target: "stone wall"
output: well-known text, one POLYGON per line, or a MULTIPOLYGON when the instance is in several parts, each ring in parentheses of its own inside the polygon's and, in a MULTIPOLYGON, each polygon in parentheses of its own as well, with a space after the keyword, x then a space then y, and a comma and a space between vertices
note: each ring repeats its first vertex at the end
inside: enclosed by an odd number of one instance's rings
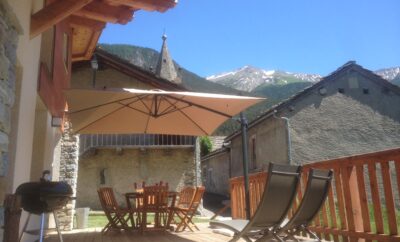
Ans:
POLYGON ((134 182, 140 183, 144 181, 148 184, 154 184, 161 181, 169 183, 170 190, 179 191, 183 186, 190 185, 196 185, 195 161, 194 148, 128 148, 120 150, 111 149, 99 149, 90 151, 81 156, 79 163, 77 194, 77 200, 76 207, 89 207, 93 210, 100 210, 101 208, 98 198, 97 189, 102 186, 111 187, 113 188, 118 202, 122 205, 126 204, 123 193, 132 192, 134 182))
POLYGON ((202 173, 203 183, 205 186, 207 192, 212 193, 228 196, 230 192, 229 187, 230 169, 229 171, 230 161, 229 150, 225 149, 221 149, 216 152, 209 155, 201 159, 202 173))
MULTIPOLYGON (((79 135, 74 135, 69 131, 70 123, 65 122, 64 127, 64 131, 61 142, 61 151, 60 164, 59 181, 66 181, 72 187, 74 195, 72 196, 76 196, 77 179, 78 171, 79 149, 79 135)), ((64 210, 58 212, 58 216, 62 230, 71 230, 73 225, 73 219, 75 204, 75 200, 72 200, 67 206, 64 210)))
MULTIPOLYGON (((0 204, 3 203, 8 181, 5 178, 8 172, 9 162, 9 136, 11 129, 11 107, 13 106, 15 98, 16 72, 16 53, 18 37, 18 31, 16 26, 15 19, 9 6, 6 6, 6 2, 0 0, 0 204)), ((3 223, 3 210, 0 206, 0 227, 3 223)))

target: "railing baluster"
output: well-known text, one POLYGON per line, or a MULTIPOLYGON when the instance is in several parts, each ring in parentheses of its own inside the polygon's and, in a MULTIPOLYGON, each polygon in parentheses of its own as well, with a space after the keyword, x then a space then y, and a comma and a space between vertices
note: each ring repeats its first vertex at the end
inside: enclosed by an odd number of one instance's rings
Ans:
POLYGON ((389 233, 392 235, 396 235, 398 232, 396 221, 396 211, 395 207, 393 194, 392 189, 392 185, 390 172, 389 167, 389 163, 390 162, 386 161, 385 162, 381 162, 381 168, 382 176, 386 205, 388 222, 389 226, 389 233))
POLYGON ((382 215, 380 199, 379 194, 377 177, 376 172, 376 167, 375 162, 374 164, 370 164, 368 167, 370 184, 372 199, 374 210, 376 229, 378 234, 383 234, 384 232, 383 220, 382 215))
MULTIPOLYGON (((327 202, 326 200, 321 209, 322 215, 323 226, 324 228, 328 228, 329 226, 327 213, 326 204, 327 206, 327 202)), ((327 234, 325 231, 324 236, 325 240, 330 240, 330 236, 328 232, 327 234)))
POLYGON ((364 175, 364 166, 362 165, 358 165, 357 167, 356 165, 357 178, 358 188, 360 197, 361 215, 362 215, 363 227, 364 228, 363 232, 371 232, 371 228, 369 212, 367 195, 366 193, 366 189, 364 175))
MULTIPOLYGON (((345 211, 345 207, 344 202, 342 185, 340 168, 336 168, 334 171, 335 184, 337 199, 338 204, 339 208, 339 213, 341 224, 341 230, 347 230, 347 221, 345 211)), ((344 242, 348 241, 348 240, 347 236, 342 236, 342 238, 344 242)))
MULTIPOLYGON (((337 216, 335 207, 334 196, 333 192, 334 193, 332 184, 330 184, 330 186, 328 196, 328 200, 330 216, 331 225, 330 228, 337 229, 337 216)), ((339 241, 339 237, 337 235, 333 235, 334 242, 335 241, 339 241)))

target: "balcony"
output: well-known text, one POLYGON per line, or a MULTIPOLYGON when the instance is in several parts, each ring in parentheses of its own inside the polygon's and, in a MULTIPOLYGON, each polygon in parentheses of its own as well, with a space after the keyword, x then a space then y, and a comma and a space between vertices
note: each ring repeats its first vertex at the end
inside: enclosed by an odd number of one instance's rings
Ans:
POLYGON ((153 148, 183 148, 194 147, 195 143, 195 136, 172 135, 152 134, 80 134, 80 147, 79 154, 82 155, 87 151, 93 148, 153 148))

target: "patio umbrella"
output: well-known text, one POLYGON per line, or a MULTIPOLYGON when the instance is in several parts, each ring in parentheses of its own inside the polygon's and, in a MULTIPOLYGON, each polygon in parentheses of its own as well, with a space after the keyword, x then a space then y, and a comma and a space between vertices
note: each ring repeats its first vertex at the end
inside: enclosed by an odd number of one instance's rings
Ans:
POLYGON ((108 89, 104 90, 90 89, 70 89, 65 92, 68 105, 68 115, 72 124, 73 132, 84 134, 95 133, 110 134, 133 133, 188 135, 200 136, 205 135, 211 135, 214 130, 225 121, 237 114, 241 111, 265 99, 263 98, 251 97, 205 93, 187 92, 174 92, 159 90, 151 90, 125 89, 108 89))
MULTIPOLYGON (((73 132, 82 134, 91 133, 102 134, 135 133, 146 133, 202 136, 209 135, 226 120, 231 118, 243 110, 265 99, 264 98, 191 92, 177 92, 158 90, 151 90, 125 89, 107 89, 103 90, 89 89, 70 89, 65 92, 68 105, 68 115, 72 124, 73 132)), ((244 170, 246 213, 249 218, 248 160, 247 151, 247 123, 242 113, 241 115, 243 154, 243 164, 244 170)))

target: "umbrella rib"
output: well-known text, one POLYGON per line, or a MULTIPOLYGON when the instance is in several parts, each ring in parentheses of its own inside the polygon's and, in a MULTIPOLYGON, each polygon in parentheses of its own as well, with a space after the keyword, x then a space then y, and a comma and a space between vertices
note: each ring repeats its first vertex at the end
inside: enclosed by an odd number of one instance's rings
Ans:
POLYGON ((145 115, 149 115, 150 114, 143 111, 133 107, 129 106, 129 105, 133 103, 126 104, 120 103, 118 103, 124 106, 122 107, 126 107, 139 112, 145 115))
POLYGON ((105 117, 109 116, 114 113, 124 108, 126 106, 123 106, 119 108, 114 110, 111 112, 91 122, 85 126, 76 131, 76 133, 77 133, 93 124, 99 121, 100 120, 104 119, 105 117))
POLYGON ((94 123, 99 121, 112 114, 126 107, 134 110, 144 114, 147 115, 149 114, 147 113, 137 109, 130 106, 129 105, 133 103, 138 101, 139 100, 135 100, 127 104, 122 104, 124 103, 116 102, 121 105, 123 105, 122 106, 110 112, 91 122, 87 125, 83 127, 76 131, 77 132, 78 132, 88 127, 94 123))
MULTIPOLYGON (((142 100, 142 97, 140 97, 139 100, 148 111, 149 113, 147 115, 149 114, 152 115, 152 108, 151 107, 149 108, 146 103, 142 100)), ((147 94, 145 97, 148 96, 147 94)))
POLYGON ((205 106, 188 101, 183 99, 186 96, 184 96, 181 98, 177 98, 173 96, 169 95, 165 95, 172 99, 183 102, 190 105, 195 106, 202 109, 212 112, 217 114, 228 118, 232 118, 233 116, 216 110, 209 108, 205 106))
MULTIPOLYGON (((161 98, 170 104, 170 105, 161 112, 159 116, 165 115, 176 111, 177 109, 175 105, 177 102, 178 104, 178 100, 175 100, 175 102, 171 104, 171 102, 168 102, 166 98, 164 97, 161 98)), ((161 104, 161 100, 159 103, 161 104)))
POLYGON ((191 118, 184 112, 180 109, 178 108, 167 99, 165 100, 169 103, 171 103, 169 104, 175 106, 176 110, 180 112, 190 121, 195 125, 202 131, 203 131, 205 135, 210 135, 200 126, 191 118))
POLYGON ((86 108, 71 112, 69 112, 69 114, 73 114, 89 110, 104 106, 111 104, 117 103, 122 104, 119 102, 127 100, 134 98, 137 98, 137 100, 132 101, 130 104, 139 100, 141 100, 141 96, 143 95, 138 95, 140 96, 131 97, 117 100, 110 102, 105 103, 93 106, 86 108))

